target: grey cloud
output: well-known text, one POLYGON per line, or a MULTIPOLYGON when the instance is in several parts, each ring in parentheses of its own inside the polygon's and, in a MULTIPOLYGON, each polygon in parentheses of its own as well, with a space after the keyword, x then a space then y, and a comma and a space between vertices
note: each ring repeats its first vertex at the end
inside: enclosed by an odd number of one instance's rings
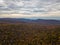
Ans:
POLYGON ((7 10, 10 11, 9 13, 23 13, 27 14, 38 13, 47 13, 53 11, 60 11, 60 2, 59 4, 60 0, 4 0, 4 4, 6 5, 0 5, 0 13, 2 10, 2 13, 8 13, 7 11, 7 10), (5 11, 7 12, 4 12, 5 11))

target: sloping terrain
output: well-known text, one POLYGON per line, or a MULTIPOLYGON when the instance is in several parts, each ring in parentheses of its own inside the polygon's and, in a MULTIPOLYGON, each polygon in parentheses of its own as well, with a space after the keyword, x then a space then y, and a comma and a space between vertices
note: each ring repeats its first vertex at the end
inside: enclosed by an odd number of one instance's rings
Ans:
POLYGON ((60 45, 60 25, 45 25, 33 23, 13 23, 15 24, 9 23, 0 23, 0 45, 60 45))

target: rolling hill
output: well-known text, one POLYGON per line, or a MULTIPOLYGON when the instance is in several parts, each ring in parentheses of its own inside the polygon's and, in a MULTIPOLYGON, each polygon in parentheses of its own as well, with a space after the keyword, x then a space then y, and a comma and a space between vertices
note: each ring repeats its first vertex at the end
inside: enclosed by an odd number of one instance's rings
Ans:
POLYGON ((0 23, 30 23, 43 24, 52 24, 56 25, 56 24, 60 25, 60 20, 51 20, 39 19, 35 19, 37 20, 30 19, 18 18, 0 18, 0 23))

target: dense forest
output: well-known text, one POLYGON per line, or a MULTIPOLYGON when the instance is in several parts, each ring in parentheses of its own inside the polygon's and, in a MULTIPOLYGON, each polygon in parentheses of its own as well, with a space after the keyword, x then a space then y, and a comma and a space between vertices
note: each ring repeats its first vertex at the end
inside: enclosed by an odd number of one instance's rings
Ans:
POLYGON ((0 45, 60 45, 60 25, 44 25, 40 24, 28 23, 17 23, 13 24, 11 23, 7 23, 3 24, 5 23, 0 23, 0 45))

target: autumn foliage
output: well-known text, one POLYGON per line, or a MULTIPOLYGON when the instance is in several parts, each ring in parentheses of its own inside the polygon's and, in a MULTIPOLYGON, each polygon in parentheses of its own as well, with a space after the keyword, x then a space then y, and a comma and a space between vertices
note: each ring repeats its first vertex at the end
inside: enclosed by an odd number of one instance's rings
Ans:
POLYGON ((23 23, 15 24, 17 23, 13 24, 10 23, 6 24, 2 23, 1 25, 0 23, 0 45, 60 45, 60 25, 44 25, 31 23, 30 25, 30 23, 26 24, 28 23, 23 23))

